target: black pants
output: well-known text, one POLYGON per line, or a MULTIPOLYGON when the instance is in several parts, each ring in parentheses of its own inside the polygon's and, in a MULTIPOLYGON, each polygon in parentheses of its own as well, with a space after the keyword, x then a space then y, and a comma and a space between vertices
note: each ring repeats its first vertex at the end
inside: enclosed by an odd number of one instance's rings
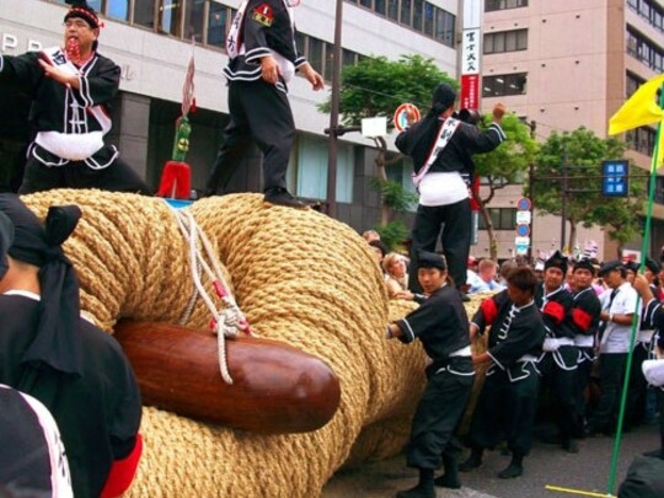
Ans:
POLYGON ((412 262, 410 266, 409 286, 412 292, 422 292, 417 277, 417 251, 422 250, 430 252, 435 252, 439 234, 443 226, 441 239, 443 251, 447 261, 449 274, 452 278, 457 288, 465 285, 467 276, 467 264, 471 239, 471 212, 469 199, 465 199, 454 204, 442 206, 418 206, 411 236, 412 240, 410 257, 412 262))
POLYGON ((135 170, 134 170, 118 156, 108 167, 97 170, 90 168, 84 161, 72 161, 63 166, 53 167, 46 166, 30 155, 26 165, 24 177, 18 193, 22 195, 59 188, 69 188, 80 189, 95 188, 108 191, 134 193, 146 195, 153 195, 152 191, 135 170))
POLYGON ((591 424, 594 429, 608 431, 615 429, 617 411, 619 406, 622 387, 627 358, 627 353, 602 353, 599 357, 599 367, 601 392, 598 404, 593 414, 591 424))
POLYGON ((594 360, 594 348, 590 347, 581 347, 579 349, 580 357, 577 372, 577 412, 581 418, 580 421, 582 423, 588 412, 586 397, 586 391, 590 383, 594 360))
POLYGON ((431 372, 426 387, 420 400, 417 409, 412 425, 411 438, 407 451, 407 462, 409 466, 424 469, 436 469, 441 466, 443 455, 456 459, 462 447, 456 439, 455 434, 462 417, 471 393, 474 377, 474 370, 471 359, 467 357, 451 358, 447 367, 457 373, 453 373, 448 370, 437 373, 431 372))
POLYGON ((646 417, 646 406, 648 390, 648 383, 642 371, 642 365, 643 361, 647 360, 649 355, 649 343, 637 342, 633 353, 630 374, 629 389, 626 410, 626 425, 631 426, 639 425, 644 422, 646 417))
POLYGON ((557 352, 565 368, 561 367, 556 361, 552 352, 546 353, 540 361, 538 367, 542 375, 541 383, 543 392, 547 390, 551 396, 556 413, 557 423, 560 434, 564 440, 576 437, 581 433, 581 416, 578 405, 578 348, 574 346, 561 346, 557 352))
POLYGON ((286 188, 286 173, 295 136, 295 126, 287 94, 261 79, 254 81, 230 81, 228 103, 229 101, 230 121, 223 133, 223 141, 214 164, 206 188, 207 192, 220 194, 224 192, 231 178, 243 160, 252 141, 256 143, 263 154, 263 184, 264 190, 277 187, 286 188))
POLYGON ((539 385, 539 376, 534 365, 530 364, 523 364, 523 371, 528 371, 529 376, 515 382, 511 382, 507 372, 495 367, 492 374, 487 376, 481 392, 472 418, 469 441, 471 447, 481 449, 494 448, 503 438, 507 439, 508 446, 515 456, 526 456, 531 448, 539 385))

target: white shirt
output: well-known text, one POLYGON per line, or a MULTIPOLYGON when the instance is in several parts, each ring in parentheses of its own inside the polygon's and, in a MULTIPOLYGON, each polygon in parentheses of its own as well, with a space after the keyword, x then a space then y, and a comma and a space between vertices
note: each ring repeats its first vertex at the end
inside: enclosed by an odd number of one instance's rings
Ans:
MULTIPOLYGON (((611 296, 613 289, 608 289, 598 297, 602 305, 602 310, 607 312, 611 315, 624 314, 640 314, 640 310, 636 310, 638 296, 637 292, 630 283, 626 282, 617 288, 618 291, 609 307, 611 296)), ((631 337, 632 325, 620 325, 613 322, 608 322, 600 343, 600 353, 628 353, 631 337)))

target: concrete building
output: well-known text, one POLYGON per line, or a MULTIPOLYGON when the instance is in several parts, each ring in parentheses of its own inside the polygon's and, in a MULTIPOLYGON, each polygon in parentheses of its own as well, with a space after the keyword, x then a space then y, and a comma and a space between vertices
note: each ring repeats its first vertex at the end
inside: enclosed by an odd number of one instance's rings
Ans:
MULTIPOLYGON (((187 161, 192 166, 192 187, 203 189, 220 141, 221 132, 227 121, 227 89, 221 71, 227 62, 223 40, 240 0, 87 0, 104 17, 105 27, 101 30, 99 51, 122 67, 121 91, 113 108, 114 125, 109 141, 118 145, 123 157, 141 173, 153 187, 158 185, 163 165, 170 157, 174 135, 174 123, 180 114, 183 83, 189 58, 194 53, 196 66, 195 83, 198 110, 190 116, 193 130, 187 161)), ((395 59, 404 54, 419 53, 432 58, 441 69, 456 77, 456 33, 458 0, 357 0, 344 2, 343 45, 343 64, 352 64, 361 56, 382 55, 395 59)), ((289 189, 298 196, 325 201, 327 186, 327 138, 322 131, 329 125, 329 116, 317 111, 316 106, 328 96, 328 92, 313 92, 304 78, 297 77, 291 85, 290 94, 298 135, 289 170, 289 189)), ((378 200, 369 183, 374 171, 372 142, 350 132, 340 139, 337 172, 337 217, 359 231, 372 228, 379 218, 378 200)), ((1 0, 0 5, 0 48, 5 55, 14 55, 62 43, 62 20, 67 8, 62 0, 1 0)), ((334 37, 335 2, 330 0, 306 0, 295 10, 301 50, 329 82, 332 72, 330 59, 334 37)), ((3 86, 0 97, 3 118, 0 123, 0 153, 4 174, 0 176, 0 186, 5 189, 16 183, 22 161, 22 148, 30 136, 25 123, 27 99, 19 90, 3 86)), ((258 150, 232 182, 235 191, 259 191, 261 187, 260 155, 258 150)), ((411 185, 409 166, 393 168, 391 175, 411 185)), ((393 146, 393 136, 387 140, 393 146)))
MULTIPOLYGON (((525 120, 536 122, 536 136, 541 142, 553 131, 570 131, 583 125, 602 137, 607 136, 608 120, 640 84, 664 71, 664 6, 659 0, 590 0, 560 1, 538 0, 485 0, 483 16, 483 109, 489 109, 499 99, 525 120)), ((637 165, 649 171, 655 136, 655 128, 643 127, 624 136, 630 145, 629 155, 637 165)), ((549 216, 542 218, 536 216, 531 240, 535 249, 549 250, 560 245, 560 219, 549 216)), ((650 254, 657 258, 664 241, 664 209, 660 178, 658 178, 657 201, 654 211, 650 254)), ((586 241, 596 240, 600 247, 600 257, 615 258, 616 250, 601 229, 586 230, 581 229, 576 240, 582 248, 586 241)), ((517 186, 504 189, 491 205, 494 209, 514 210, 516 201, 523 193, 517 186)), ((505 249, 514 238, 514 232, 504 231, 500 233, 501 258, 506 256, 505 249)), ((634 240, 626 248, 640 251, 642 240, 634 240)), ((485 242, 481 237, 479 250, 485 242)), ((510 218, 502 212, 504 220, 510 218)))

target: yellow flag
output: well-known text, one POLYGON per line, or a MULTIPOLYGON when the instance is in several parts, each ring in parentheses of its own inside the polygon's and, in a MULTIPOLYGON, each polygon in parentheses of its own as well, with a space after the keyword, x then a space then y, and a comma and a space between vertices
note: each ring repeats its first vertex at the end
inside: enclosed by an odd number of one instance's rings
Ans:
POLYGON ((641 85, 637 90, 610 119, 609 124, 609 135, 614 135, 635 128, 656 122, 664 120, 664 110, 657 104, 657 92, 664 82, 664 74, 652 79, 641 85))

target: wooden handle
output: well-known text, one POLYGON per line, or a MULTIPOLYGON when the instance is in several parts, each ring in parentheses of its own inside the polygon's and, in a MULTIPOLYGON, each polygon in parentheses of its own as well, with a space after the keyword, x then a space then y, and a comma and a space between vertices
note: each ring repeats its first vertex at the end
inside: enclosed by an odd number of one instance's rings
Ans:
POLYGON ((194 419, 221 424, 238 429, 269 434, 306 432, 320 429, 332 418, 339 404, 340 388, 337 377, 325 362, 284 343, 257 338, 245 337, 226 340, 227 361, 233 384, 226 384, 221 377, 219 364, 217 338, 214 334, 165 323, 121 321, 115 327, 115 335, 129 359, 137 376, 144 404, 158 407, 194 419))

